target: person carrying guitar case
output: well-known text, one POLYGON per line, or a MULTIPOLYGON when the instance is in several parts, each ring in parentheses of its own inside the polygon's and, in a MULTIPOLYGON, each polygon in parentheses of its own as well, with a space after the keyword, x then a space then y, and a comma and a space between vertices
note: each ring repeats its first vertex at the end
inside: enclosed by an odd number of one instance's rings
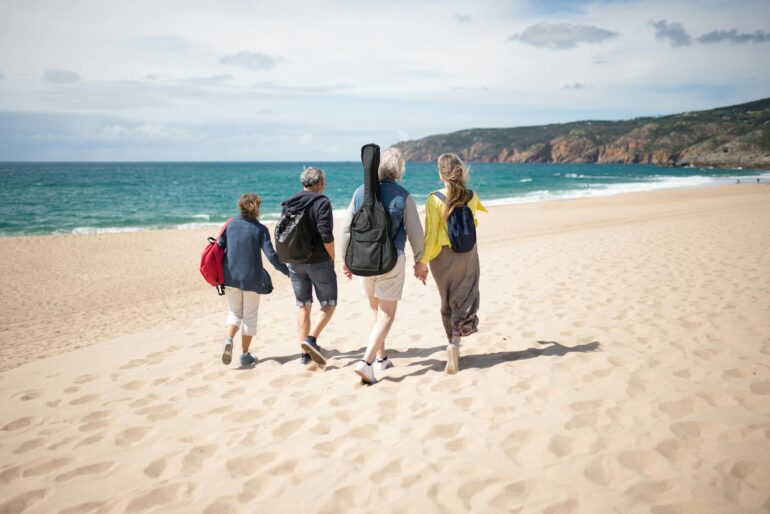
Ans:
POLYGON ((350 279, 354 274, 358 275, 375 317, 363 359, 353 368, 365 383, 375 384, 374 369, 384 371, 393 365, 385 352, 385 340, 392 325, 398 302, 401 298, 405 277, 405 246, 408 238, 413 251, 415 263, 419 261, 423 248, 424 236, 416 204, 407 190, 396 183, 404 175, 404 161, 400 151, 394 147, 386 150, 380 159, 378 145, 371 144, 362 147, 362 160, 364 167, 364 184, 355 191, 342 226, 340 247, 345 255, 344 274, 350 279))

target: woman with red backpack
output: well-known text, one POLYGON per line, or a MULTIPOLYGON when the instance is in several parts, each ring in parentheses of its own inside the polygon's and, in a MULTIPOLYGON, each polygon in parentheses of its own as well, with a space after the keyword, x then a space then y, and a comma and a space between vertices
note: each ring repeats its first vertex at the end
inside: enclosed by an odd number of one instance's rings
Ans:
POLYGON ((476 211, 488 212, 482 204, 477 194, 467 188, 469 171, 457 155, 449 153, 440 156, 438 160, 439 179, 445 184, 445 188, 430 194, 426 202, 425 241, 423 253, 414 273, 424 278, 428 275, 428 263, 440 293, 442 322, 448 339, 446 373, 453 374, 459 372, 459 350, 460 338, 477 332, 478 321, 480 269, 476 241, 476 211))

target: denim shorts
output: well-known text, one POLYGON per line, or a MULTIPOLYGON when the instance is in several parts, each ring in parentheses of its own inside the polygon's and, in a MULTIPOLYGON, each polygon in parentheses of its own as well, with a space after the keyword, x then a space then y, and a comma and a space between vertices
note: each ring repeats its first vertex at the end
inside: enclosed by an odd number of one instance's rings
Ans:
POLYGON ((298 306, 310 305, 313 301, 311 289, 315 289, 315 294, 321 306, 337 305, 337 278, 333 261, 329 260, 319 263, 288 264, 292 286, 298 306))

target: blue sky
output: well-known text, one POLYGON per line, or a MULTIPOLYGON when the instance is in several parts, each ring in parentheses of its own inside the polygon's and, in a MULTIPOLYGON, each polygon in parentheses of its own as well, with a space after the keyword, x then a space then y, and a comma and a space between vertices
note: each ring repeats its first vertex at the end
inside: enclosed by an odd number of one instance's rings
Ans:
POLYGON ((493 1, 355 2, 351 0, 299 2, 173 0, 124 2, 35 0, 0 4, 0 160, 356 160, 361 144, 374 140, 385 147, 401 140, 474 127, 505 127, 594 119, 617 119, 711 108, 770 96, 770 1, 741 1, 493 1))

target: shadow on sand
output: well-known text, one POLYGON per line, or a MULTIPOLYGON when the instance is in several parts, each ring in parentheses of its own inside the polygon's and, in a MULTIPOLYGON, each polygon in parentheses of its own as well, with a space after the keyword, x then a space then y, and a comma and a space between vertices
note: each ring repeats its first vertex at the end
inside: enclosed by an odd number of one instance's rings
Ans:
MULTIPOLYGON (((556 356, 560 357, 573 352, 593 352, 599 349, 600 343, 596 341, 572 346, 566 346, 554 341, 536 341, 543 348, 529 348, 525 350, 497 352, 485 354, 475 354, 460 356, 460 370, 474 369, 484 369, 507 362, 530 359, 542 356, 556 356)), ((427 359, 410 364, 406 367, 421 367, 415 371, 399 377, 382 377, 380 381, 400 382, 407 378, 421 376, 432 371, 443 371, 447 362, 442 359, 427 359)), ((444 346, 436 348, 442 350, 444 346)))

